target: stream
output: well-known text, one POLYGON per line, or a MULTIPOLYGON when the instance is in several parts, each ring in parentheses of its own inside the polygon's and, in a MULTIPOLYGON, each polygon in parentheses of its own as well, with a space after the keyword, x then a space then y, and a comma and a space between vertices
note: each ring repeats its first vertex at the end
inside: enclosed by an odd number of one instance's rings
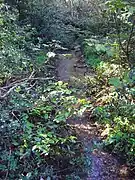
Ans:
MULTIPOLYGON (((102 142, 101 133, 101 127, 97 124, 87 117, 82 117, 84 118, 79 118, 75 120, 72 119, 68 120, 68 124, 74 127, 77 134, 79 140, 80 140, 83 145, 83 151, 85 159, 85 167, 83 175, 81 177, 82 180, 133 180, 134 178, 129 177, 127 168, 125 165, 121 165, 117 159, 117 158, 112 155, 108 153, 103 151, 101 146, 102 142)), ((60 54, 59 57, 57 65, 57 75, 59 80, 64 82, 68 82, 71 86, 72 87, 74 87, 78 86, 78 88, 82 89, 83 87, 81 79, 86 77, 86 75, 93 76, 91 69, 88 70, 82 57, 78 57, 75 53, 74 51, 69 54, 60 54)))

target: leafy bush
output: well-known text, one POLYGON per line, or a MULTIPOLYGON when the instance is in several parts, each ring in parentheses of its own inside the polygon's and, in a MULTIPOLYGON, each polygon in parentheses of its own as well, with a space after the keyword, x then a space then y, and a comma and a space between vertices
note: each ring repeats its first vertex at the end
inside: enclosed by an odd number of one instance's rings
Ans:
POLYGON ((123 80, 123 81, 117 80, 117 78, 116 77, 114 81, 113 77, 110 82, 115 87, 116 91, 113 98, 111 99, 107 105, 98 107, 94 110, 94 115, 102 122, 109 125, 107 126, 108 130, 107 138, 105 141, 105 145, 111 150, 118 155, 127 162, 128 165, 133 166, 135 165, 134 157, 135 155, 135 137, 134 133, 135 129, 135 124, 134 120, 135 114, 135 106, 133 101, 134 97, 134 91, 133 80, 131 80, 128 73, 123 80))
MULTIPOLYGON (((118 0, 111 0, 106 2, 106 15, 108 16, 108 20, 111 21, 111 26, 113 23, 114 27, 114 28, 111 29, 114 31, 109 33, 114 34, 115 32, 116 37, 116 41, 119 46, 119 51, 121 52, 122 56, 125 56, 124 60, 124 64, 128 64, 131 68, 133 64, 134 66, 134 50, 135 50, 133 46, 134 46, 134 31, 135 27, 134 18, 135 9, 133 4, 132 3, 128 1, 118 0)), ((124 58, 119 58, 122 59, 124 58)))
POLYGON ((49 44, 44 44, 44 42, 39 36, 37 39, 37 31, 28 24, 27 23, 21 27, 18 20, 21 16, 16 9, 7 5, 2 3, 0 6, 1 10, 0 15, 0 46, 1 50, 0 57, 0 66, 1 70, 0 79, 0 102, 1 100, 0 109, 0 141, 1 146, 0 153, 1 154, 0 159, 1 164, 0 167, 0 177, 7 179, 38 179, 42 177, 45 178, 55 178, 61 174, 61 169, 75 166, 80 168, 80 164, 78 164, 76 158, 81 157, 80 149, 80 145, 76 140, 75 134, 71 130, 66 123, 67 119, 72 116, 83 113, 85 109, 89 106, 85 100, 81 100, 73 96, 74 92, 69 89, 67 85, 62 83, 63 82, 54 83, 54 78, 52 77, 55 73, 55 57, 50 57, 47 51, 55 48, 49 44), (74 164, 72 161, 73 158, 74 164))
MULTIPOLYGON (((3 108, 1 110, 1 118, 5 118, 8 120, 1 124, 2 129, 1 134, 1 167, 2 177, 6 176, 12 179, 25 178, 30 179, 42 177, 46 178, 49 176, 53 178, 57 175, 58 168, 62 168, 66 165, 66 168, 71 167, 72 159, 80 155, 78 144, 76 138, 72 132, 66 124, 67 119, 75 114, 83 113, 89 105, 84 100, 80 100, 73 96, 73 91, 69 90, 66 84, 61 83, 63 82, 56 83, 50 83, 50 85, 45 85, 44 92, 38 100, 30 104, 26 104, 27 109, 24 109, 24 103, 22 107, 20 102, 11 100, 8 108, 12 106, 11 114, 3 108), (49 168, 53 168, 51 172, 48 172, 49 168), (14 107, 18 107, 19 102, 19 110, 14 107)), ((80 168, 79 164, 75 166, 80 168)))
POLYGON ((62 45, 64 45, 68 47, 72 47, 72 46, 76 40, 81 40, 88 35, 92 34, 99 33, 103 34, 104 22, 105 22, 101 17, 101 12, 100 3, 102 2, 97 0, 96 4, 94 1, 80 1, 72 0, 74 1, 56 0, 52 0, 48 1, 48 0, 43 1, 37 0, 26 0, 22 2, 16 0, 12 1, 7 0, 6 3, 7 2, 11 5, 17 7, 20 13, 19 18, 19 19, 22 25, 28 22, 32 24, 32 27, 36 28, 37 32, 38 32, 38 36, 44 39, 44 42, 53 40, 54 39, 58 40, 62 42, 62 45), (103 28, 100 27, 102 26, 103 28))
POLYGON ((41 68, 41 59, 43 63, 45 62, 47 58, 45 54, 46 53, 43 53, 44 49, 41 49, 41 45, 40 43, 34 44, 35 39, 37 38, 33 39, 33 38, 36 33, 35 29, 30 26, 29 24, 22 27, 21 27, 17 24, 19 15, 17 10, 12 8, 12 10, 9 5, 8 7, 6 4, 1 4, 0 7, 1 12, 0 13, 0 50, 1 48, 0 57, 0 67, 1 71, 0 76, 0 83, 4 83, 5 80, 8 79, 16 77, 22 75, 23 77, 30 73, 35 69, 35 70, 39 70, 39 64, 41 68))
POLYGON ((92 67, 93 67, 96 72, 94 77, 87 77, 87 85, 88 89, 86 94, 91 97, 93 104, 94 108, 93 113, 93 118, 95 117, 98 122, 105 124, 106 128, 101 135, 105 138, 104 143, 106 149, 111 151, 121 157, 121 159, 124 159, 127 164, 134 167, 135 163, 134 159, 135 153, 135 134, 134 136, 135 126, 134 118, 135 114, 134 95, 135 95, 134 90, 134 69, 128 70, 131 68, 124 68, 124 67, 120 58, 119 47, 118 43, 109 44, 105 42, 104 43, 96 39, 91 39, 86 41, 84 50, 87 63, 92 67))

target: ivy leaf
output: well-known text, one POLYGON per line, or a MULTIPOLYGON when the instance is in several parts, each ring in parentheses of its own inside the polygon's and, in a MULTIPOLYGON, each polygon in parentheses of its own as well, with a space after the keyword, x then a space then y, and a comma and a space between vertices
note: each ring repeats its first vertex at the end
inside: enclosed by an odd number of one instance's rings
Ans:
POLYGON ((112 85, 117 88, 120 87, 121 87, 122 83, 119 79, 120 78, 115 77, 113 79, 112 77, 109 81, 109 84, 112 85))
POLYGON ((0 170, 7 170, 7 167, 4 165, 0 164, 0 170))
POLYGON ((47 59, 48 58, 44 55, 39 55, 37 58, 37 63, 39 64, 43 64, 47 59))
POLYGON ((97 44, 96 46, 95 44, 96 51, 99 52, 106 52, 106 47, 102 44, 97 44))

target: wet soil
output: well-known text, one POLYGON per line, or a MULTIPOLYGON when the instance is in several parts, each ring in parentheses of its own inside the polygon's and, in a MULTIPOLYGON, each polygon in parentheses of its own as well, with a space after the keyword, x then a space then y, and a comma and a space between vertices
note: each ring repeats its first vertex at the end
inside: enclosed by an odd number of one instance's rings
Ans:
MULTIPOLYGON (((85 158, 85 167, 82 173, 81 179, 84 180, 134 180, 134 178, 129 176, 128 173, 128 168, 125 166, 120 164, 116 157, 115 157, 111 154, 103 151, 102 146, 102 139, 101 135, 103 128, 95 122, 94 123, 90 117, 84 117, 86 116, 82 117, 79 117, 75 119, 69 119, 67 123, 74 128, 79 139, 83 145, 83 151, 85 158)), ((66 54, 60 55, 57 64, 58 64, 57 68, 57 72, 58 78, 60 81, 67 82, 73 87, 80 86, 80 88, 83 92, 83 84, 81 80, 87 76, 92 76, 94 75, 92 71, 86 67, 84 61, 81 57, 77 57, 74 52, 70 52, 72 53, 67 55, 66 54)))

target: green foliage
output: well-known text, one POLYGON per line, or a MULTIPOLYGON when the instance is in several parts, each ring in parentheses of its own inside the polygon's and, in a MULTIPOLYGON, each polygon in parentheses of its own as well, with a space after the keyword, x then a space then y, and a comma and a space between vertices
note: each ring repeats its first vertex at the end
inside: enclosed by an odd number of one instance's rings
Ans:
POLYGON ((127 164, 134 167, 135 163, 134 159, 135 153, 135 137, 134 133, 135 129, 135 124, 134 119, 135 113, 134 108, 135 110, 134 99, 135 95, 134 90, 134 69, 126 70, 130 68, 124 68, 122 61, 120 57, 121 52, 120 51, 119 43, 116 42, 114 43, 108 40, 105 40, 104 43, 96 39, 91 39, 86 41, 85 50, 84 48, 86 60, 89 65, 95 69, 96 73, 94 77, 87 78, 87 84, 88 88, 87 92, 88 96, 92 96, 93 104, 95 106, 93 112, 93 117, 95 117, 97 121, 106 125, 106 132, 108 132, 107 137, 104 141, 104 144, 107 150, 109 150, 115 153, 123 159, 124 159, 127 164))
POLYGON ((109 124, 110 130, 110 131, 107 138, 105 142, 106 147, 115 153, 123 159, 128 163, 128 165, 134 166, 135 164, 134 160, 135 150, 135 137, 134 135, 135 127, 134 123, 135 124, 134 120, 135 112, 134 110, 135 106, 129 102, 118 100, 116 102, 104 107, 98 108, 95 111, 95 115, 103 122, 109 124))
POLYGON ((115 88, 116 86, 116 88, 121 86, 121 80, 120 82, 119 78, 112 78, 109 80, 109 84, 113 85, 115 88))
MULTIPOLYGON (((134 7, 122 0, 116 0, 106 1, 104 13, 99 6, 99 1, 89 3, 81 1, 74 1, 70 4, 71 1, 61 1, 47 0, 43 1, 31 0, 19 1, 15 0, 7 1, 8 5, 4 2, 0 4, 0 67, 1 71, 0 76, 0 143, 1 147, 0 151, 1 155, 0 160, 0 176, 4 179, 58 179, 60 174, 61 178, 65 178, 61 172, 63 169, 80 169, 83 165, 83 159, 80 150, 81 145, 77 140, 75 134, 67 124, 69 118, 82 116, 86 109, 92 107, 86 100, 75 97, 77 89, 70 89, 67 84, 60 82, 55 82, 52 76, 56 75, 55 68, 55 50, 61 48, 62 44, 69 47, 73 47, 76 40, 81 41, 91 34, 95 36, 85 40, 84 47, 84 53, 87 63, 95 70, 95 74, 91 77, 86 77, 87 88, 86 95, 90 97, 93 104, 93 116, 100 122, 105 124, 109 131, 105 143, 106 147, 115 153, 122 156, 129 165, 134 166, 135 144, 135 138, 134 134, 135 130, 135 107, 134 103, 135 93, 135 77, 134 68, 129 71, 127 63, 133 66, 130 59, 134 59, 134 42, 135 38, 134 31, 134 7), (106 38, 99 36, 108 34, 106 38)), ((67 179, 81 179, 72 172, 72 176, 66 176, 67 179)))
POLYGON ((98 37, 96 38, 90 39, 85 40, 84 47, 84 53, 88 64, 94 68, 98 67, 101 64, 103 64, 102 60, 103 61, 107 61, 114 62, 120 64, 119 61, 119 55, 120 57, 119 48, 119 44, 115 42, 113 44, 112 41, 108 40, 108 38, 97 40, 100 38, 98 37))
POLYGON ((1 71, 0 76, 0 82, 1 84, 5 82, 6 80, 15 76, 20 76, 20 74, 23 76, 28 74, 32 72, 34 69, 38 71, 40 71, 43 64, 44 63, 45 63, 47 59, 46 54, 42 52, 46 49, 41 49, 41 45, 40 43, 34 44, 36 40, 36 37, 35 39, 33 38, 36 33, 35 29, 31 27, 32 26, 28 24, 22 27, 21 28, 18 24, 18 18, 19 14, 17 10, 13 8, 12 9, 8 6, 4 4, 1 4, 0 11, 1 9, 0 16, 1 20, 0 29, 0 50, 1 48, 0 57, 0 67, 1 71))
POLYGON ((21 27, 19 21, 23 16, 14 8, 3 3, 1 4, 0 19, 0 46, 1 50, 0 57, 0 66, 1 70, 0 77, 0 99, 2 102, 0 105, 0 136, 1 134, 0 141, 1 148, 0 152, 1 156, 0 176, 3 178, 16 179, 38 179, 42 177, 47 178, 55 178, 59 169, 72 167, 74 170, 74 166, 72 160, 76 161, 76 169, 83 165, 74 159, 82 156, 78 149, 80 145, 76 140, 75 133, 73 133, 66 123, 67 119, 73 116, 82 115, 83 113, 89 106, 87 102, 74 97, 74 92, 68 88, 68 85, 61 82, 56 83, 52 80, 55 73, 55 58, 48 55, 46 50, 54 50, 55 45, 53 44, 46 45, 42 39, 37 36, 37 31, 30 25, 26 23, 21 27))
POLYGON ((119 42, 116 39, 116 35, 112 34, 111 35, 105 38, 96 37, 92 39, 89 39, 85 40, 84 45, 84 52, 86 59, 87 63, 94 68, 96 68, 100 63, 103 64, 103 62, 108 62, 120 65, 124 67, 126 66, 125 58, 121 58, 121 50, 119 42))
POLYGON ((84 47, 84 53, 88 64, 94 68, 95 68, 99 65, 101 61, 99 57, 100 54, 105 53, 106 49, 104 45, 99 43, 99 41, 95 39, 87 39, 89 40, 85 40, 84 47))
POLYGON ((118 61, 119 54, 118 56, 118 54, 116 45, 108 43, 108 41, 106 44, 106 39, 104 40, 104 44, 100 42, 101 40, 100 41, 95 39, 90 39, 86 41, 85 42, 84 51, 86 59, 87 64, 91 66, 96 72, 96 73, 95 77, 91 77, 87 78, 87 84, 89 88, 88 89, 88 94, 91 93, 97 94, 105 88, 105 86, 110 86, 111 83, 116 80, 117 77, 122 78, 124 75, 125 70, 124 69, 118 61), (117 65, 116 63, 117 61, 117 65))
MULTIPOLYGON (((73 91, 68 89, 68 85, 61 82, 56 83, 51 83, 45 86, 42 94, 40 98, 34 102, 29 105, 28 102, 24 107, 24 105, 17 101, 11 101, 14 108, 12 111, 13 118, 11 115, 9 124, 4 123, 3 128, 3 134, 1 134, 1 142, 2 148, 1 161, 2 163, 1 170, 5 173, 9 171, 8 176, 11 179, 21 178, 29 176, 29 179, 38 178, 41 176, 46 178, 47 176, 54 177, 57 173, 57 169, 56 172, 46 173, 47 169, 52 167, 55 169, 59 163, 59 161, 64 164, 66 160, 66 167, 75 165, 71 163, 73 157, 75 161, 75 156, 78 151, 78 143, 76 142, 76 138, 67 125, 66 122, 68 118, 75 115, 79 115, 85 111, 90 105, 84 100, 80 100, 73 95, 73 91), (26 107, 29 107, 27 111, 22 110, 26 107), (4 139, 5 135, 9 138, 4 139), (17 108, 19 103, 19 112, 17 108), (4 129, 7 127, 6 131, 4 133, 4 129)), ((5 116, 3 107, 1 113, 5 116)), ((78 162, 75 167, 80 166, 78 162)))
MULTIPOLYGON (((114 24, 114 29, 113 29, 116 35, 117 43, 119 44, 120 52, 125 56, 124 61, 122 61, 124 64, 128 63, 131 67, 133 63, 134 65, 134 60, 133 58, 134 54, 134 50, 133 46, 134 42, 134 32, 135 22, 134 20, 135 8, 133 4, 127 1, 119 0, 113 0, 105 2, 107 6, 106 10, 106 14, 111 22, 111 24, 114 24)), ((112 34, 112 33, 113 32, 109 33, 112 34)), ((122 60, 122 58, 120 59, 122 60)))
POLYGON ((124 69, 120 66, 119 65, 105 62, 102 61, 99 65, 98 67, 97 65, 96 72, 97 70, 97 75, 98 79, 104 81, 102 82, 106 82, 106 84, 108 84, 108 80, 113 77, 115 78, 116 77, 122 77, 124 73, 124 69))
POLYGON ((109 79, 109 83, 115 87, 115 92, 114 96, 111 100, 107 105, 98 107, 94 110, 94 114, 102 123, 110 125, 109 126, 109 131, 107 139, 105 141, 105 146, 112 151, 118 155, 127 162, 128 165, 133 166, 135 165, 134 157, 135 155, 135 137, 134 133, 135 129, 135 124, 134 120, 135 114, 135 106, 133 102, 134 97, 133 88, 134 90, 133 81, 129 78, 129 73, 125 73, 127 74, 121 80, 117 77, 109 79))
POLYGON ((63 46, 64 45, 70 47, 74 47, 72 46, 76 40, 81 41, 82 41, 84 37, 88 36, 89 34, 102 33, 103 33, 103 28, 101 31, 101 26, 103 26, 103 22, 104 22, 101 17, 100 2, 102 1, 98 1, 98 3, 93 3, 95 2, 90 3, 89 1, 80 1, 72 0, 74 1, 56 0, 49 0, 51 1, 46 0, 42 1, 38 0, 25 0, 22 2, 15 0, 13 1, 7 0, 8 3, 13 6, 17 7, 20 13, 19 15, 19 19, 22 25, 23 24, 27 22, 30 22, 34 28, 38 31, 38 37, 43 38, 44 42, 49 41, 55 39, 61 41, 63 46))

